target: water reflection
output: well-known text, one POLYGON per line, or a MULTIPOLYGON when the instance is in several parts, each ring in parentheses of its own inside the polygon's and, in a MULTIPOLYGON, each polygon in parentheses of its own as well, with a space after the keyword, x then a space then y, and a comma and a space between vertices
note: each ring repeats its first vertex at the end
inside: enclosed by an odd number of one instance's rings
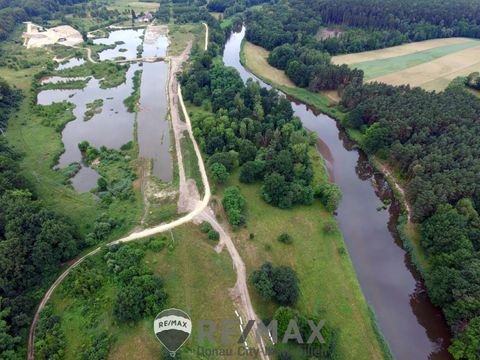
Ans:
MULTIPOLYGON (((390 345, 395 357, 402 360, 423 359, 445 360, 451 358, 447 351, 450 335, 441 312, 431 304, 423 289, 423 284, 408 255, 402 246, 396 230, 399 208, 399 204, 393 199, 391 190, 381 174, 375 173, 367 158, 338 126, 334 120, 325 115, 314 112, 303 104, 292 101, 292 108, 306 128, 317 133, 320 139, 317 147, 326 160, 330 174, 342 190, 343 198, 338 209, 337 219, 343 234, 363 291, 367 300, 373 307, 382 332, 390 345), (383 210, 385 200, 392 202, 383 210)), ((244 27, 241 32, 233 34, 227 43, 224 53, 224 63, 237 69, 244 81, 251 77, 257 80, 244 69, 239 60, 240 45, 245 33, 244 27)), ((264 87, 270 87, 261 82, 264 87)))

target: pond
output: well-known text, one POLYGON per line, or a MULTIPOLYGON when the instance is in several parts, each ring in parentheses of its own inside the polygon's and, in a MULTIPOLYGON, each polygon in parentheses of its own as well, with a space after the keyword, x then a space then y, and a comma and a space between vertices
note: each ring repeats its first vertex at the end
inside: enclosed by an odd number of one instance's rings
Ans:
MULTIPOLYGON (((39 93, 37 99, 38 104, 47 105, 57 102, 67 101, 75 105, 73 112, 75 119, 67 124, 62 132, 62 141, 64 145, 64 150, 55 168, 63 168, 74 162, 81 162, 82 157, 77 145, 85 140, 97 148, 104 146, 108 148, 117 149, 134 139, 136 114, 128 112, 124 100, 133 92, 133 78, 135 71, 143 69, 141 88, 140 109, 137 120, 138 124, 137 130, 139 146, 139 155, 152 160, 153 166, 152 173, 164 181, 170 181, 173 173, 170 151, 170 139, 169 124, 166 118, 168 109, 166 88, 168 73, 168 64, 161 62, 155 63, 136 63, 130 64, 124 83, 114 88, 103 89, 99 86, 101 79, 89 78, 87 85, 84 89, 60 90, 44 90, 39 93), (89 119, 85 118, 87 105, 98 99, 103 100, 103 106, 89 119)), ((105 50, 99 53, 100 60, 112 60, 120 56, 129 59, 137 59, 137 49, 143 42, 144 30, 116 30, 109 33, 107 38, 94 39, 95 44, 116 44, 115 48, 105 50)), ((73 187, 80 192, 89 191, 97 186, 98 173, 82 163, 82 168, 71 180, 73 187)), ((158 32, 152 34, 147 31, 148 40, 144 45, 144 53, 153 54, 147 56, 165 56, 168 40, 165 34, 158 32)), ((66 63, 59 65, 58 70, 82 65, 83 61, 73 58, 66 63)), ((42 83, 52 83, 60 81, 77 80, 86 78, 64 78, 56 76, 44 79, 42 83)))

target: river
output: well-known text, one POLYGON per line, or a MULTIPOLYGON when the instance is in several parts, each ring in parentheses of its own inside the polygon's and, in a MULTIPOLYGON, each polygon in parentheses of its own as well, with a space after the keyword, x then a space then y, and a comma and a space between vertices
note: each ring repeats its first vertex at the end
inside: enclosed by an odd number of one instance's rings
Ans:
MULTIPOLYGON (((102 146, 119 150, 122 145, 134 140, 135 119, 137 122, 137 136, 139 148, 139 156, 152 160, 152 174, 164 181, 170 181, 173 175, 172 160, 170 153, 170 128, 166 116, 168 110, 166 88, 168 73, 168 64, 164 62, 142 64, 134 63, 129 66, 124 83, 113 88, 103 89, 99 86, 101 79, 89 78, 87 85, 84 89, 58 90, 46 90, 39 93, 37 99, 38 104, 47 105, 57 102, 67 101, 74 104, 73 114, 76 118, 67 124, 61 133, 64 150, 55 168, 63 168, 74 162, 81 163, 81 169, 70 181, 77 192, 87 192, 97 186, 98 172, 82 162, 81 154, 77 145, 85 139, 98 148, 102 146), (140 110, 136 118, 135 114, 127 111, 124 101, 132 93, 134 72, 143 69, 140 94, 140 110), (90 119, 85 120, 84 115, 87 110, 87 105, 97 99, 103 99, 103 105, 90 119)), ((138 48, 143 42, 142 56, 165 56, 168 43, 166 35, 160 28, 151 26, 147 31, 135 29, 116 30, 109 32, 107 37, 95 39, 94 44, 116 45, 99 53, 100 61, 111 60, 117 58, 136 59, 138 48)), ((56 69, 61 70, 84 65, 84 60, 73 58, 67 62, 59 65, 56 69)), ((64 78, 56 76, 43 80, 47 82, 53 82, 80 79, 82 78, 64 78)))
MULTIPOLYGON (((401 360, 446 360, 451 358, 447 350, 450 343, 450 335, 442 313, 428 299, 423 281, 414 267, 408 254, 403 248, 396 230, 399 206, 383 176, 374 172, 366 157, 347 137, 334 120, 323 114, 316 113, 304 104, 291 100, 294 112, 302 121, 305 127, 318 135, 319 139, 318 149, 325 159, 332 180, 336 182, 342 190, 343 198, 338 208, 337 220, 341 229, 365 297, 375 312, 380 329, 390 346, 395 358, 401 360), (385 199, 391 199, 392 203, 387 210, 380 210, 385 199)), ((249 73, 240 63, 239 57, 241 42, 245 34, 245 27, 241 32, 233 33, 226 45, 223 60, 226 65, 236 68, 244 81, 252 77, 266 87, 270 87, 249 73)))

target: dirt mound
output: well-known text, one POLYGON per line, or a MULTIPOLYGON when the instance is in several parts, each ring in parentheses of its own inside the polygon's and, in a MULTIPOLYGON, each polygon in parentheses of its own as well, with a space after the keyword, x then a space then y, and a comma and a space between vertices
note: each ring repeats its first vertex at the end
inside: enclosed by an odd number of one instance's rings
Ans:
POLYGON ((63 25, 47 29, 27 21, 27 30, 23 33, 24 45, 28 48, 36 48, 55 44, 59 44, 67 46, 75 46, 83 42, 82 34, 69 25, 63 25))

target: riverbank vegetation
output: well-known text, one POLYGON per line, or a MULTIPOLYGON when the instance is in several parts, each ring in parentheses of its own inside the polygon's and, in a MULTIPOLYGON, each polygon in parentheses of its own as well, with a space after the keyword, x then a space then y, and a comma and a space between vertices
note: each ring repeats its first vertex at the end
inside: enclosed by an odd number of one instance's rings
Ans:
MULTIPOLYGON (((206 157, 206 165, 221 164, 230 174, 225 182, 216 185, 214 205, 221 220, 232 221, 228 210, 242 208, 244 221, 234 225, 233 239, 247 265, 247 274, 251 274, 267 260, 275 266, 289 266, 298 276, 299 298, 292 306, 304 316, 313 319, 325 318, 331 328, 339 329, 334 351, 337 358, 383 358, 384 353, 342 238, 331 214, 317 197, 321 195, 320 184, 329 184, 327 172, 322 160, 312 145, 315 141, 294 117, 290 104, 273 90, 263 89, 250 80, 245 86, 238 73, 222 65, 217 56, 224 32, 212 25, 208 54, 197 49, 187 72, 182 75, 183 93, 187 100, 195 136, 206 157), (278 241, 278 236, 288 233, 294 242, 288 243, 278 241)), ((271 319, 276 315, 279 305, 258 296, 252 286, 250 290, 256 310, 262 319, 271 319)), ((298 355, 296 347, 285 348, 286 356, 298 355)))
POLYGON ((101 113, 103 104, 103 99, 96 99, 92 102, 86 105, 87 109, 85 112, 84 117, 84 121, 88 121, 89 120, 96 114, 97 114, 101 113))
MULTIPOLYGON (((414 219, 419 225, 421 250, 429 263, 423 269, 429 295, 433 303, 441 307, 456 338, 450 350, 456 359, 467 359, 472 354, 471 339, 476 336, 475 324, 479 314, 478 291, 480 275, 476 265, 479 257, 477 211, 480 200, 476 191, 479 145, 475 139, 477 129, 476 120, 480 113, 478 98, 457 86, 452 86, 443 92, 437 93, 406 86, 397 87, 376 83, 364 85, 361 81, 352 81, 349 85, 339 87, 342 97, 338 109, 347 113, 340 117, 342 123, 368 153, 390 164, 405 185, 407 201, 412 205, 414 219)), ((475 36, 477 29, 468 11, 474 11, 476 5, 465 1, 453 11, 450 21, 461 12, 465 27, 461 28, 452 20, 441 32, 434 19, 436 11, 449 8, 449 4, 442 2, 427 5, 421 12, 417 7, 401 12, 404 2, 390 3, 389 11, 406 25, 400 31, 395 22, 385 24, 381 15, 386 8, 379 9, 366 2, 354 7, 347 1, 339 7, 344 11, 333 10, 333 2, 322 3, 324 22, 361 27, 359 32, 346 32, 338 37, 321 41, 310 41, 314 26, 306 20, 312 16, 303 11, 305 2, 290 1, 289 16, 283 17, 282 5, 253 10, 247 14, 247 33, 252 41, 273 49, 268 60, 280 68, 297 57, 297 53, 292 50, 294 39, 303 39, 294 46, 305 43, 311 53, 328 50, 332 54, 347 51, 357 51, 387 46, 372 39, 386 29, 396 28, 403 42, 428 38, 465 35, 475 36), (291 29, 292 16, 301 17, 304 28, 291 29), (371 41, 370 45, 363 44, 356 35, 362 33, 371 41), (410 16, 412 10, 422 15, 413 20, 410 16), (278 43, 267 44, 267 39, 278 39, 278 43), (272 10, 280 16, 268 16, 272 10), (422 17, 424 22, 420 27, 417 21, 422 17), (278 35, 267 37, 273 31, 278 35), (346 19, 343 14, 352 14, 346 19), (371 9, 368 16, 365 9, 371 9), (334 14, 342 14, 342 19, 334 14)), ((300 92, 300 100, 306 100, 300 92)))
POLYGON ((124 103, 127 108, 128 112, 138 112, 139 110, 140 88, 141 82, 142 70, 136 70, 133 77, 132 82, 133 80, 133 90, 131 95, 124 100, 124 103))

